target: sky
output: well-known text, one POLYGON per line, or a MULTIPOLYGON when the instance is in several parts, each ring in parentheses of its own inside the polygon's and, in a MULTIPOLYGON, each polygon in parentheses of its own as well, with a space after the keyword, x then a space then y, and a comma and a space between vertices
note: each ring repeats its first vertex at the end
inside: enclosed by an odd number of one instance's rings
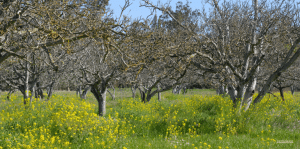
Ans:
MULTIPOLYGON (((149 8, 145 7, 139 7, 141 2, 141 0, 130 0, 131 6, 126 9, 127 10, 123 12, 123 15, 125 15, 132 18, 132 19, 147 18, 147 16, 151 14, 151 10, 149 8)), ((120 16, 121 10, 120 6, 124 6, 125 2, 125 0, 110 0, 109 2, 110 8, 114 13, 113 17, 115 18, 120 16)), ((190 6, 192 9, 193 10, 197 9, 201 9, 203 5, 202 4, 203 0, 189 0, 190 4, 190 6)), ((172 8, 172 10, 175 10, 176 6, 176 4, 179 0, 160 0, 160 4, 165 4, 170 2, 170 4, 172 8)), ((148 1, 153 3, 151 4, 157 5, 159 0, 149 0, 148 1)), ((157 10, 157 12, 156 12, 158 16, 162 13, 161 12, 157 10)), ((186 4, 186 0, 181 0, 184 3, 182 4, 186 4)), ((154 16, 150 16, 151 19, 154 16)))

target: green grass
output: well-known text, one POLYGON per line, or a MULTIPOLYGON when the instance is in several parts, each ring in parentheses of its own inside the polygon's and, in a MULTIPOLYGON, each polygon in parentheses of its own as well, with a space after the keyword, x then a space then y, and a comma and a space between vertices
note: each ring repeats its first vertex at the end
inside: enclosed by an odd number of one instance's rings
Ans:
MULTIPOLYGON (((50 101, 35 100, 31 105, 25 108, 22 102, 22 97, 20 93, 16 93, 12 95, 12 100, 6 100, 5 94, 1 94, 0 99, 0 148, 117 148, 157 148, 161 149, 176 148, 189 148, 193 149, 200 148, 281 148, 300 148, 300 94, 297 93, 293 96, 286 92, 285 103, 276 97, 267 95, 256 107, 251 107, 248 111, 239 113, 232 107, 232 103, 229 97, 216 96, 214 90, 188 90, 187 94, 174 95, 170 91, 162 93, 162 101, 157 101, 157 95, 148 103, 142 103, 138 93, 136 98, 132 99, 130 89, 116 89, 116 100, 112 100, 108 94, 107 109, 107 115, 104 117, 97 116, 97 102, 91 93, 87 94, 87 99, 83 100, 76 97, 75 92, 57 91, 50 101)), ((276 92, 275 95, 280 96, 276 92)))

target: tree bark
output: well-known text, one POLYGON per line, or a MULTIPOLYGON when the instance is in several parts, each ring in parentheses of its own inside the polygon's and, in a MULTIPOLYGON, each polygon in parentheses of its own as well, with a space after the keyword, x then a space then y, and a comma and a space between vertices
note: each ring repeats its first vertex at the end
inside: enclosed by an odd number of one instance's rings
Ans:
POLYGON ((134 99, 136 95, 137 85, 136 86, 135 84, 131 86, 132 94, 132 98, 134 99))
POLYGON ((235 107, 236 109, 237 103, 237 98, 236 100, 237 93, 236 89, 231 85, 229 85, 228 88, 228 93, 232 100, 234 108, 235 107))
POLYGON ((185 85, 183 88, 183 94, 186 94, 187 92, 187 87, 185 85))
POLYGON ((7 95, 7 100, 10 100, 11 98, 12 93, 16 92, 15 91, 14 89, 10 89, 7 95))
POLYGON ((39 98, 43 100, 44 99, 43 90, 42 89, 38 89, 37 91, 38 97, 39 98))
POLYGON ((296 88, 292 85, 290 88, 291 90, 291 94, 294 95, 295 89, 296 88))
MULTIPOLYGON (((27 100, 29 97, 29 72, 28 68, 29 70, 29 66, 28 62, 24 62, 26 63, 25 66, 25 74, 24 78, 25 78, 23 82, 24 84, 18 86, 18 88, 21 92, 23 95, 23 102, 25 106, 27 104, 27 100)), ((27 57, 28 59, 28 55, 27 53, 27 57)))
POLYGON ((106 94, 107 90, 106 86, 105 88, 98 87, 97 84, 95 84, 91 86, 91 91, 98 102, 98 112, 99 116, 104 116, 106 113, 106 94))
POLYGON ((111 96, 113 101, 114 99, 115 101, 115 88, 114 87, 110 87, 113 89, 113 93, 111 93, 107 88, 107 90, 111 96))
POLYGON ((180 94, 181 91, 184 87, 184 85, 176 85, 174 89, 173 87, 173 93, 176 94, 180 94))
MULTIPOLYGON (((158 101, 161 101, 161 92, 158 92, 158 101)), ((157 88, 159 91, 160 89, 160 85, 158 83, 157 88)))
MULTIPOLYGON (((28 68, 29 70, 29 65, 27 61, 26 63, 26 70, 24 71, 26 71, 25 75, 24 90, 23 96, 24 98, 24 105, 26 105, 26 99, 30 98, 29 97, 29 72, 28 68)), ((29 57, 27 53, 27 59, 28 61, 28 57, 29 57)))
POLYGON ((253 95, 255 92, 254 88, 255 89, 256 82, 256 78, 254 78, 254 82, 248 84, 251 85, 250 87, 248 86, 245 93, 244 98, 242 98, 243 100, 242 99, 240 109, 241 111, 243 106, 244 106, 244 110, 247 111, 251 104, 253 100, 253 95))
POLYGON ((47 100, 50 100, 52 96, 53 90, 54 85, 55 81, 53 81, 48 88, 47 95, 48 95, 47 100))
POLYGON ((281 97, 282 97, 282 101, 285 101, 283 89, 282 87, 277 88, 279 89, 281 97))
MULTIPOLYGON (((288 57, 292 56, 288 54, 285 58, 284 62, 280 64, 281 66, 273 73, 270 76, 266 82, 263 86, 262 90, 255 99, 253 104, 259 103, 263 98, 268 91, 273 81, 277 79, 281 74, 283 72, 289 68, 298 58, 300 54, 300 49, 298 48, 297 50, 291 58, 288 57)), ((300 41, 300 36, 293 44, 291 48, 289 49, 289 53, 295 52, 294 51, 295 49, 298 45, 300 41)))
POLYGON ((81 97, 81 85, 77 87, 76 93, 77 97, 81 97))
POLYGON ((32 86, 31 84, 31 90, 30 88, 31 93, 30 98, 30 104, 31 104, 36 95, 35 96, 36 91, 36 87, 35 82, 32 86))
POLYGON ((224 87, 225 86, 221 85, 216 89, 216 94, 219 95, 224 94, 225 90, 224 91, 224 87))
POLYGON ((88 87, 85 87, 83 91, 82 90, 82 94, 80 91, 79 95, 80 93, 80 98, 82 99, 86 99, 86 96, 88 92, 91 87, 90 86, 86 86, 88 87))
POLYGON ((41 94, 41 89, 38 87, 40 87, 40 83, 38 81, 36 84, 35 97, 36 98, 41 98, 40 92, 41 94))
POLYGON ((179 89, 180 91, 180 87, 181 86, 177 85, 173 88, 173 92, 172 90, 173 94, 179 94, 180 93, 179 89))
MULTIPOLYGON (((257 82, 257 76, 253 76, 253 73, 252 76, 250 72, 248 72, 250 76, 249 77, 251 78, 248 84, 247 83, 247 88, 244 97, 240 99, 244 99, 240 102, 242 103, 240 108, 242 108, 243 105, 245 110, 245 112, 249 108, 253 100, 253 94, 254 94, 257 82)), ((256 32, 255 31, 257 26, 258 16, 258 2, 257 0, 253 0, 254 16, 252 31, 252 44, 257 44, 256 36, 256 32)), ((255 66, 258 62, 258 48, 255 46, 252 47, 252 45, 248 44, 247 52, 246 53, 251 51, 253 47, 254 54, 253 61, 253 66, 255 66)), ((255 73, 258 73, 259 71, 259 67, 257 67, 255 71, 255 73)), ((244 71, 247 73, 247 70, 244 71)), ((248 61, 247 63, 249 63, 248 61)))
POLYGON ((255 93, 255 89, 257 81, 257 78, 255 77, 252 79, 251 79, 246 90, 243 100, 241 104, 240 111, 241 109, 244 105, 244 110, 247 111, 251 104, 253 100, 253 94, 255 93))
POLYGON ((148 103, 154 95, 155 94, 151 94, 152 88, 148 88, 146 97, 147 101, 148 103))
POLYGON ((140 85, 139 89, 142 102, 146 103, 145 91, 140 85))

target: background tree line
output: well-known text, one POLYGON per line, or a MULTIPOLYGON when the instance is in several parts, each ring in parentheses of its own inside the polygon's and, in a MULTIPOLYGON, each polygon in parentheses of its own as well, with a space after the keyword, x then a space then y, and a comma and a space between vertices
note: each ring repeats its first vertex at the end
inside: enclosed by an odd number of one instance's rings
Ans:
MULTIPOLYGON (((273 86, 281 91, 286 87, 291 87, 293 92, 298 85, 300 45, 299 18, 299 4, 294 1, 261 1, 257 0, 233 3, 226 1, 222 2, 215 0, 207 1, 213 9, 206 11, 204 7, 193 11, 187 3, 178 2, 175 10, 167 5, 154 5, 146 0, 142 0, 141 6, 147 7, 155 12, 162 11, 163 15, 157 16, 155 13, 151 19, 133 20, 127 17, 113 18, 108 6, 108 0, 90 1, 27 1, 11 0, 0 2, 0 67, 0 89, 11 92, 18 90, 22 92, 25 106, 35 98, 43 98, 43 91, 47 91, 49 101, 54 89, 67 89, 76 90, 80 98, 85 98, 88 91, 92 92, 99 104, 99 115, 104 115, 106 110, 106 98, 107 92, 114 98, 115 87, 131 87, 133 95, 139 90, 142 102, 149 102, 153 96, 158 95, 162 92, 173 89, 173 93, 178 93, 183 90, 197 86, 216 88, 219 94, 228 94, 236 107, 247 110, 251 104, 258 103, 273 86), (252 94, 258 90, 258 95, 254 100, 252 94)), ((126 0, 123 11, 129 6, 130 2, 126 0)))

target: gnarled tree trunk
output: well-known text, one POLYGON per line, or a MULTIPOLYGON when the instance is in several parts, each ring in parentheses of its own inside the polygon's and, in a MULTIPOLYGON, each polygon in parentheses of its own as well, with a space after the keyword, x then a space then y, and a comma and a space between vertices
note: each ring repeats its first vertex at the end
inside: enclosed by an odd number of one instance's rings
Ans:
POLYGON ((277 88, 279 89, 281 97, 282 97, 282 101, 285 101, 283 89, 282 87, 277 88))
POLYGON ((291 90, 291 94, 294 95, 295 90, 295 86, 292 85, 290 88, 291 90))
POLYGON ((76 93, 77 97, 81 97, 81 91, 82 93, 81 85, 77 87, 76 93))
POLYGON ((82 99, 86 99, 86 96, 91 87, 90 86, 86 86, 83 90, 82 92, 82 88, 81 90, 82 86, 79 86, 77 89, 76 93, 78 97, 80 97, 82 99))
POLYGON ((146 93, 145 88, 144 90, 142 86, 138 86, 140 87, 137 89, 139 89, 142 102, 146 103, 146 98, 145 93, 146 95, 145 91, 146 93))
POLYGON ((132 94, 132 98, 134 99, 136 95, 136 91, 138 87, 135 83, 134 85, 131 86, 132 94))
POLYGON ((183 94, 186 94, 187 92, 187 87, 185 85, 183 88, 183 94))
POLYGON ((35 83, 31 86, 30 91, 31 92, 30 99, 30 104, 31 104, 36 95, 35 96, 36 90, 36 83, 35 83))
POLYGON ((249 83, 244 96, 243 100, 242 100, 240 109, 241 111, 241 109, 244 105, 244 109, 246 112, 249 108, 253 100, 253 95, 255 92, 256 85, 257 81, 257 78, 253 78, 249 83))
POLYGON ((181 90, 181 89, 180 85, 176 85, 173 89, 172 93, 173 91, 173 94, 179 94, 181 90))
POLYGON ((37 88, 35 92, 35 98, 38 98, 43 99, 44 98, 43 91, 40 87, 41 87, 40 84, 40 82, 37 82, 36 85, 37 88))
POLYGON ((48 89, 47 94, 48 95, 47 100, 50 100, 52 96, 54 84, 56 82, 54 81, 49 85, 48 89))
POLYGON ((104 116, 106 113, 106 94, 107 90, 106 86, 101 87, 97 86, 99 85, 95 83, 95 85, 94 83, 91 87, 91 91, 98 102, 98 113, 100 116, 104 116))

